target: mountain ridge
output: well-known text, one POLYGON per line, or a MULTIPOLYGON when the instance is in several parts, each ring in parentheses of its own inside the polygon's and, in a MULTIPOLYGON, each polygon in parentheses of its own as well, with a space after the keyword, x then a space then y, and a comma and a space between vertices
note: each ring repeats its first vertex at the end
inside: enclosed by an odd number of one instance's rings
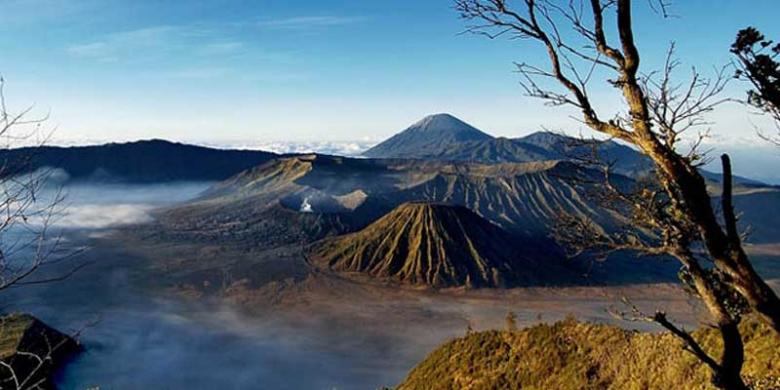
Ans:
MULTIPOLYGON (((651 160, 631 147, 612 140, 580 139, 549 131, 538 131, 518 138, 495 137, 461 121, 450 114, 445 114, 484 135, 473 139, 456 139, 451 137, 437 138, 437 133, 428 133, 423 146, 404 134, 408 129, 391 137, 363 153, 363 157, 389 159, 400 158, 460 162, 471 162, 488 164, 503 163, 520 163, 547 160, 584 160, 593 159, 595 153, 602 162, 610 164, 614 173, 636 178, 650 175, 655 166, 651 160)), ((767 186, 759 181, 739 176, 734 176, 735 184, 750 186, 767 186)), ((701 170, 703 176, 709 181, 718 182, 722 180, 719 173, 701 170)), ((422 123, 432 116, 428 116, 417 123, 422 123)), ((415 124, 409 129, 415 129, 415 124)))
MULTIPOLYGON (((233 237, 243 236, 262 243, 263 231, 273 228, 273 232, 302 230, 297 221, 330 225, 332 221, 337 221, 335 230, 325 226, 317 232, 349 233, 361 229, 403 203, 416 201, 439 202, 464 206, 511 233, 538 239, 541 247, 548 241, 549 231, 555 224, 559 212, 564 211, 587 217, 605 227, 615 225, 614 218, 598 210, 578 193, 584 192, 566 181, 566 176, 583 173, 574 164, 564 161, 495 164, 453 163, 435 161, 355 159, 329 156, 309 155, 276 159, 218 184, 190 204, 179 206, 162 214, 162 221, 170 225, 170 230, 189 235, 201 231, 207 237, 227 237, 217 233, 229 228, 233 237), (272 215, 289 215, 289 221, 278 221, 272 215), (236 218, 260 223, 235 223, 236 218)), ((267 245, 279 245, 301 242, 301 236, 296 233, 267 245)), ((307 236, 304 243, 322 239, 323 235, 307 236)))
POLYGON ((157 139, 83 146, 42 146, 0 150, 0 164, 14 174, 26 174, 44 168, 60 169, 66 172, 69 180, 114 181, 138 183, 145 183, 175 181, 214 181, 223 180, 248 169, 266 162, 279 155, 263 151, 218 149, 157 139))
POLYGON ((487 163, 519 163, 546 160, 574 159, 591 156, 594 146, 605 161, 615 162, 615 172, 634 176, 652 169, 652 163, 646 158, 629 147, 610 140, 587 142, 548 131, 540 131, 518 138, 495 137, 449 114, 436 114, 427 116, 406 129, 394 135, 363 153, 363 157, 388 159, 399 158, 487 163))

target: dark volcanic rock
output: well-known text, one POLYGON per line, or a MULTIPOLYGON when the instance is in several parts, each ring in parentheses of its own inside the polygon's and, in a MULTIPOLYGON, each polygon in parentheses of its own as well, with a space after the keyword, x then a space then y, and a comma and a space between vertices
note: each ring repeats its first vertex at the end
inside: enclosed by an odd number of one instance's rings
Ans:
POLYGON ((0 388, 32 388, 53 389, 52 374, 66 362, 68 358, 80 351, 80 346, 74 339, 48 326, 34 317, 23 314, 11 314, 0 318, 0 360, 11 367, 0 366, 0 388))

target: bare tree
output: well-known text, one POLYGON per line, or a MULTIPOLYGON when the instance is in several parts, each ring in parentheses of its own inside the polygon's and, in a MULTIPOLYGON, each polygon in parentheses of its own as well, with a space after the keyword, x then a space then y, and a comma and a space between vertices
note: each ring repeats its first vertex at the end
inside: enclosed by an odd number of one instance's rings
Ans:
POLYGON ((578 144, 588 144, 591 155, 572 155, 574 159, 598 172, 587 177, 581 175, 568 179, 589 184, 589 195, 601 207, 623 217, 624 223, 612 230, 606 231, 579 217, 563 214, 555 232, 554 237, 567 248, 573 257, 585 252, 603 259, 617 252, 629 252, 652 257, 673 257, 683 265, 679 275, 689 293, 700 299, 710 314, 714 326, 720 331, 723 344, 723 353, 715 358, 705 351, 688 332, 672 323, 664 312, 658 311, 651 315, 645 314, 627 301, 630 311, 611 310, 617 317, 631 321, 649 321, 661 325, 682 341, 685 348, 710 368, 713 374, 712 383, 723 388, 743 388, 740 374, 744 360, 744 348, 738 326, 746 308, 745 300, 726 283, 723 275, 718 270, 703 266, 707 259, 695 250, 698 237, 695 227, 677 214, 671 200, 654 177, 641 178, 630 180, 611 173, 611 166, 599 152, 602 141, 594 140, 583 140, 578 144))
MULTIPOLYGON (((504 36, 538 42, 545 51, 548 65, 517 64, 527 94, 555 106, 570 106, 580 110, 582 123, 599 133, 634 146, 655 164, 654 185, 631 193, 618 188, 608 191, 618 202, 616 207, 634 217, 636 229, 611 236, 595 234, 586 221, 572 220, 572 230, 605 251, 629 250, 652 255, 672 256, 682 263, 696 293, 701 297, 721 332, 726 349, 718 361, 708 356, 697 354, 714 372, 714 383, 720 387, 737 389, 746 388, 739 375, 743 359, 742 341, 737 328, 738 314, 730 311, 721 288, 731 289, 775 331, 780 332, 780 299, 754 269, 743 247, 731 199, 731 164, 727 155, 722 156, 724 177, 721 215, 716 214, 706 183, 699 171, 703 156, 698 148, 707 131, 701 131, 687 152, 681 151, 680 143, 686 133, 707 125, 702 116, 724 101, 718 97, 726 82, 723 69, 713 79, 704 79, 694 70, 687 84, 674 84, 670 77, 677 66, 671 50, 664 69, 658 73, 643 74, 639 73, 640 53, 635 43, 632 22, 632 5, 630 0, 584 0, 580 1, 524 0, 511 4, 506 0, 456 0, 456 7, 462 17, 475 23, 468 27, 468 31, 494 38, 504 36), (619 91, 625 103, 624 110, 605 116, 595 108, 589 94, 589 86, 602 76, 619 91), (608 23, 614 20, 618 45, 613 45, 608 23), (712 261, 714 269, 703 266, 702 261, 712 261), (563 32, 564 25, 575 34, 563 32), (699 243, 704 250, 695 251, 699 243)), ((697 350, 694 340, 669 323, 664 316, 654 316, 657 322, 685 341, 690 349, 697 350)), ((668 3, 652 0, 655 9, 666 15, 668 3)))
POLYGON ((52 231, 51 227, 61 212, 64 199, 61 189, 50 186, 49 181, 52 171, 48 169, 34 169, 34 160, 39 149, 46 144, 52 131, 44 127, 47 120, 47 116, 31 118, 32 106, 17 112, 9 110, 4 92, 5 82, 0 76, 0 291, 17 286, 42 283, 60 280, 65 278, 81 267, 75 267, 63 274, 51 277, 35 279, 33 275, 43 267, 72 258, 61 251, 62 237, 52 231), (26 147, 24 153, 9 153, 12 149, 26 147))
MULTIPOLYGON (((60 189, 49 185, 48 181, 52 172, 44 169, 35 169, 34 160, 38 151, 47 141, 51 132, 45 125, 47 117, 30 117, 33 110, 32 106, 17 112, 10 110, 5 97, 5 81, 0 77, 0 291, 23 286, 64 280, 86 264, 69 265, 63 273, 40 275, 43 268, 72 259, 76 252, 62 249, 62 237, 51 231, 52 224, 61 212, 64 198, 60 189), (25 146, 24 153, 15 153, 10 150, 25 146)), ((49 378, 41 374, 50 368, 54 359, 62 349, 73 343, 73 339, 52 330, 39 330, 41 335, 31 335, 40 339, 35 341, 33 350, 16 352, 10 360, 0 359, 0 388, 23 389, 43 389, 49 378)), ((7 332, 14 331, 7 324, 8 316, 0 318, 0 336, 8 336, 7 332)))
POLYGON ((762 132, 758 132, 762 137, 780 146, 780 63, 777 62, 780 55, 780 44, 768 39, 759 31, 751 26, 739 31, 735 40, 731 47, 731 51, 737 59, 737 66, 736 77, 750 82, 753 88, 748 90, 746 103, 771 117, 774 121, 776 128, 776 134, 772 135, 762 132))

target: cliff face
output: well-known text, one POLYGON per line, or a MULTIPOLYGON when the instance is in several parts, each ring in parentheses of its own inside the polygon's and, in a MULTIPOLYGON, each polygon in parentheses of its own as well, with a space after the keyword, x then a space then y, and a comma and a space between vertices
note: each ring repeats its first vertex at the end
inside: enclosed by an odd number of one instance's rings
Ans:
POLYGON ((465 207, 433 203, 415 202, 403 204, 366 228, 354 234, 328 239, 314 245, 311 251, 311 257, 316 264, 336 271, 364 273, 376 278, 392 280, 410 284, 443 287, 463 286, 470 287, 496 287, 552 284, 566 280, 567 272, 552 259, 529 248, 525 248, 499 227, 487 221, 465 207))
POLYGON ((6 388, 13 389, 17 388, 54 389, 52 378, 53 373, 67 361, 71 356, 80 351, 81 347, 74 339, 50 327, 34 317, 23 314, 11 314, 0 318, 0 361, 6 364, 0 366, 0 388, 6 388))

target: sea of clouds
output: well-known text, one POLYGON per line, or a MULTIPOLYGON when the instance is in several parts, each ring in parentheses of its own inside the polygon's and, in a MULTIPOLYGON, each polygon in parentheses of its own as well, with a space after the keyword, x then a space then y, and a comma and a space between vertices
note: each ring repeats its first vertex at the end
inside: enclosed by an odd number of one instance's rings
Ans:
POLYGON ((371 140, 352 141, 271 141, 249 142, 241 142, 229 144, 215 145, 224 148, 231 148, 261 150, 282 154, 301 153, 314 153, 352 157, 356 157, 377 143, 378 142, 371 140))

